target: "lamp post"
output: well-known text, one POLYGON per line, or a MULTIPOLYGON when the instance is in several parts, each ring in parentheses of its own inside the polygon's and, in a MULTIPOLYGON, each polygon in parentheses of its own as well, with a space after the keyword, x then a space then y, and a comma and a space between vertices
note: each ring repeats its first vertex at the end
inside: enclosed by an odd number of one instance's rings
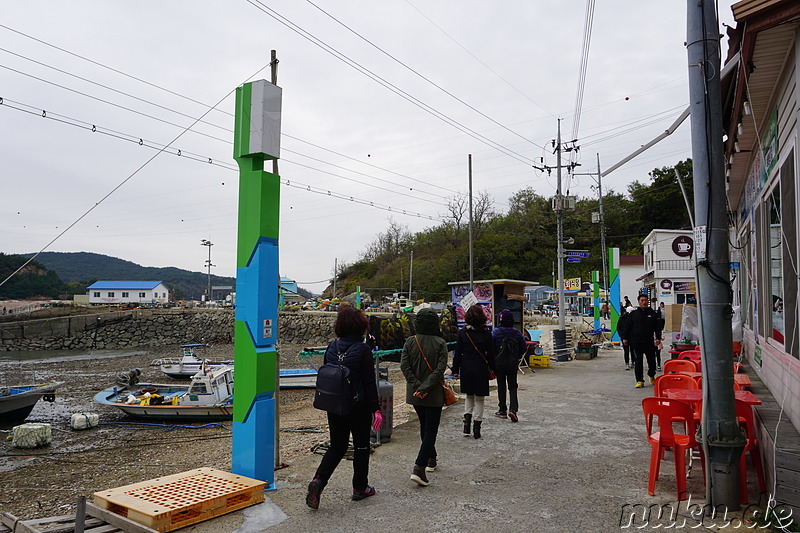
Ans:
POLYGON ((208 247, 208 258, 205 262, 207 267, 208 274, 207 275, 207 286, 206 301, 207 305, 211 298, 211 267, 216 265, 212 265, 211 256, 211 248, 214 244, 212 242, 206 239, 201 239, 201 245, 208 247))

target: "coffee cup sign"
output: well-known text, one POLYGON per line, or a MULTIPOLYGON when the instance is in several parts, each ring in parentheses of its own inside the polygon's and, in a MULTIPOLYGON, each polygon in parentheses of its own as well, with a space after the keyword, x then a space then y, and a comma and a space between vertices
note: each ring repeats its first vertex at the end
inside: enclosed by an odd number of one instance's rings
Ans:
POLYGON ((679 257, 689 257, 692 255, 694 248, 694 242, 692 238, 688 236, 683 235, 675 238, 672 243, 672 249, 675 254, 679 257))

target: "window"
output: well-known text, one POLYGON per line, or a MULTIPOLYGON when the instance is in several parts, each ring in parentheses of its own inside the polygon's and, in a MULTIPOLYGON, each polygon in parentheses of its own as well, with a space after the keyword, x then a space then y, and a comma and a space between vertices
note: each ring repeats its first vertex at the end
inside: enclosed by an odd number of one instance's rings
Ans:
POLYGON ((115 292, 108 292, 107 295, 110 299, 111 298, 115 297, 115 292))
POLYGON ((93 297, 98 298, 99 298, 101 293, 98 291, 93 293, 93 297))
POLYGON ((769 266, 769 289, 771 297, 766 303, 770 305, 770 311, 766 313, 770 320, 772 332, 768 335, 782 344, 784 340, 784 334, 785 328, 784 324, 783 279, 782 250, 781 211, 780 186, 776 186, 766 201, 768 212, 769 249, 767 257, 769 266))
POLYGON ((129 292, 122 292, 122 298, 128 298, 129 296, 129 292))
POLYGON ((146 293, 144 292, 139 292, 139 298, 144 298, 146 297, 146 293))

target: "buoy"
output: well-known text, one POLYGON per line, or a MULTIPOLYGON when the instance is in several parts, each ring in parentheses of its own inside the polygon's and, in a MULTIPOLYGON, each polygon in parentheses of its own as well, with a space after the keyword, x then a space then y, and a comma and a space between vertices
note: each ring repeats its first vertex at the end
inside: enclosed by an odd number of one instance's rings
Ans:
POLYGON ((12 446, 20 448, 35 448, 48 445, 52 442, 52 432, 50 424, 42 423, 26 423, 12 428, 12 446))

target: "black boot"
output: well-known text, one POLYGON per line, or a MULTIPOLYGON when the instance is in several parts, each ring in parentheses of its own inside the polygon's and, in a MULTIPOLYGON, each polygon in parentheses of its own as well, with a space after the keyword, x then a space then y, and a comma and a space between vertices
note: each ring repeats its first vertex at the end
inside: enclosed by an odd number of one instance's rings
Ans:
POLYGON ((480 433, 482 421, 475 421, 473 424, 473 436, 476 440, 481 438, 481 433, 480 433))
POLYGON ((464 436, 469 436, 471 432, 471 428, 472 414, 468 413, 464 414, 464 425, 463 430, 464 436))

